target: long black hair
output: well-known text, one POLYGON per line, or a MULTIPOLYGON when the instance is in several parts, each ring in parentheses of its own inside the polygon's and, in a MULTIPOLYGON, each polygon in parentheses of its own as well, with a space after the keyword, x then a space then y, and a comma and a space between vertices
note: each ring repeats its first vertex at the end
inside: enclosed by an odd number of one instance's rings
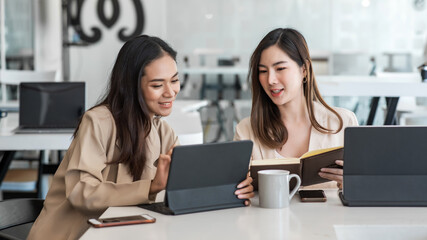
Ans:
POLYGON ((305 68, 307 74, 303 83, 304 96, 306 101, 310 122, 315 129, 322 133, 330 134, 339 132, 343 127, 343 121, 340 115, 324 101, 318 89, 307 44, 305 39, 301 33, 294 29, 290 28, 279 28, 271 31, 263 38, 251 56, 249 78, 251 82, 252 94, 251 126, 255 135, 263 145, 272 148, 277 148, 283 146, 286 142, 288 138, 288 132, 281 118, 280 112, 278 108, 272 101, 263 89, 259 80, 259 65, 262 52, 271 46, 276 45, 301 67, 305 68), (329 129, 321 125, 314 116, 314 100, 323 105, 326 109, 334 114, 339 119, 339 125, 338 129, 329 129))
MULTIPOLYGON (((145 67, 153 61, 167 54, 176 61, 176 51, 171 48, 168 44, 159 38, 145 35, 141 35, 126 42, 122 47, 119 52, 111 73, 109 84, 106 92, 101 101, 93 107, 102 106, 106 106, 112 113, 117 131, 117 139, 120 149, 119 159, 108 163, 111 164, 123 163, 128 165, 130 174, 133 176, 134 181, 140 179, 146 160, 146 138, 151 130, 151 120, 148 108, 141 89, 141 80, 145 73, 145 67)), ((74 134, 77 135, 78 127, 74 134)))

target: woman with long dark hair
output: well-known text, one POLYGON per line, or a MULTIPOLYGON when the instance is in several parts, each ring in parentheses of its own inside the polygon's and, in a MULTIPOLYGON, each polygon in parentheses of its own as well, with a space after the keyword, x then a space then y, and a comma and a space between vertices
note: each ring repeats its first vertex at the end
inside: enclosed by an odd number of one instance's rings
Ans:
MULTIPOLYGON (((171 114, 173 103, 180 89, 176 60, 176 52, 160 38, 143 35, 126 42, 120 51, 112 70, 108 91, 102 101, 84 114, 74 134, 74 138, 54 177, 43 208, 29 235, 29 239, 75 239, 81 236, 89 226, 87 222, 88 218, 97 218, 109 207, 135 205, 155 200, 156 194, 166 187, 172 149, 178 142, 177 136, 168 124, 158 117, 171 114)), ((239 185, 238 198, 247 199, 253 196, 251 183, 253 179, 249 177, 239 185)))
MULTIPOLYGON (((358 125, 354 112, 341 108, 330 107, 323 99, 318 89, 307 44, 302 34, 291 28, 279 28, 268 33, 261 41, 252 55, 250 62, 250 76, 252 91, 252 108, 250 117, 242 120, 236 127, 235 140, 251 139, 254 143, 252 159, 266 159, 299 157, 308 151, 343 145, 344 127, 358 125)), ((342 169, 324 168, 320 174, 323 178, 338 181, 338 187, 342 184, 342 169)), ((337 164, 342 165, 343 161, 337 161, 337 164)))

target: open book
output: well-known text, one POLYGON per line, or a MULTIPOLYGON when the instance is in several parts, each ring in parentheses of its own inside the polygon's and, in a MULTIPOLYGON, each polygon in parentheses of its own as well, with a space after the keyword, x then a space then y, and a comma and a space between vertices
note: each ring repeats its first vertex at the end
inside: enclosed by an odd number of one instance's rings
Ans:
MULTIPOLYGON (((335 164, 335 160, 343 159, 343 147, 334 147, 332 148, 314 150, 306 153, 299 158, 268 159, 258 160, 252 160, 250 170, 251 177, 254 179, 253 185, 257 190, 258 184, 258 171, 269 169, 281 169, 290 171, 291 173, 298 174, 301 178, 301 186, 306 186, 330 181, 320 177, 318 174, 321 168, 329 167, 334 168, 341 167, 335 164)), ((296 182, 291 182, 291 190, 296 182)))

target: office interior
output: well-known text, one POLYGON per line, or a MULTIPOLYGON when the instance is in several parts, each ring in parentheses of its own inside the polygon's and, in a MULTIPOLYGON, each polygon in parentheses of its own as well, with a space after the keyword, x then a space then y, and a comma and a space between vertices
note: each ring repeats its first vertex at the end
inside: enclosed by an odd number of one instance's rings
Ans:
MULTIPOLYGON (((163 39, 178 51, 177 62, 182 89, 177 99, 183 103, 176 106, 182 111, 168 119, 185 144, 232 141, 236 123, 250 115, 251 94, 247 76, 250 55, 264 35, 274 28, 291 27, 300 31, 306 38, 321 91, 323 82, 348 80, 354 83, 360 81, 353 94, 325 94, 325 100, 333 106, 343 107, 355 112, 360 125, 384 125, 387 115, 389 97, 398 97, 397 105, 390 124, 399 125, 427 125, 427 94, 413 94, 413 90, 407 89, 400 95, 387 96, 379 93, 375 117, 369 120, 374 95, 365 92, 366 82, 380 78, 387 79, 381 83, 381 89, 387 92, 394 82, 405 88, 406 84, 423 82, 421 75, 422 65, 427 63, 427 3, 423 0, 408 1, 398 0, 381 1, 377 0, 261 0, 178 0, 96 1, 0 0, 0 18, 1 36, 0 41, 1 121, 2 141, 7 141, 9 125, 18 125, 19 81, 34 81, 35 77, 15 81, 7 79, 7 72, 21 71, 29 74, 33 73, 54 72, 54 78, 45 81, 63 82, 86 82, 86 110, 94 105, 105 90, 109 75, 117 54, 126 39, 142 34, 154 35, 163 39)), ((1 184, 2 198, 26 196, 27 192, 34 193, 37 183, 40 151, 17 151, 10 167, 16 175, 8 174, 1 184)), ((58 163, 67 149, 42 151, 42 162, 58 163)), ((49 187, 49 173, 45 175, 38 197, 44 197, 49 187)), ((338 83, 337 88, 330 92, 340 91, 338 83)))
MULTIPOLYGON (((201 131, 203 142, 231 141, 235 125, 250 114, 251 95, 247 77, 247 70, 250 56, 259 40, 269 31, 278 27, 292 27, 302 32, 308 43, 316 76, 323 77, 334 76, 337 80, 341 77, 393 76, 398 82, 422 81, 418 67, 425 63, 427 43, 427 12, 424 1, 391 1, 355 0, 337 1, 329 0, 315 1, 283 0, 255 1, 167 1, 140 1, 140 5, 124 2, 116 8, 111 1, 105 1, 102 7, 103 11, 99 12, 96 1, 85 1, 80 7, 77 1, 18 0, 14 1, 4 0, 2 4, 2 71, 14 70, 44 72, 55 72, 55 81, 82 81, 86 83, 86 108, 93 106, 105 89, 111 68, 117 53, 123 43, 118 32, 124 28, 124 37, 142 34, 155 35, 164 39, 178 50, 177 61, 182 87, 178 100, 205 101, 197 109, 200 116, 201 131), (229 72, 192 72, 192 69, 212 69, 223 66, 237 70, 229 72), (101 21, 102 17, 110 21, 101 21), (98 37, 94 29, 99 31, 98 37)), ((426 97, 400 96, 396 111, 395 124, 427 124, 426 97)), ((328 103, 334 106, 345 107, 355 112, 360 125, 367 124, 373 96, 324 96, 328 103)), ((2 84, 3 108, 18 100, 18 86, 2 84)), ((386 98, 381 97, 372 124, 383 125, 387 107, 386 98)), ((180 126, 185 130, 190 127, 180 126)), ((389 87, 384 83, 383 88, 389 87)))

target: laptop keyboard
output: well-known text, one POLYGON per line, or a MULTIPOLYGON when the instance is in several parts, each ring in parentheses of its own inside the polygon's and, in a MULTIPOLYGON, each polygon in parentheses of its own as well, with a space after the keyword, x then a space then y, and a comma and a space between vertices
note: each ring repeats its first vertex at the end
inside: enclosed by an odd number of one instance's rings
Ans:
POLYGON ((146 204, 142 204, 137 206, 154 212, 156 212, 161 213, 167 215, 173 215, 173 212, 162 202, 157 202, 159 203, 146 204))

